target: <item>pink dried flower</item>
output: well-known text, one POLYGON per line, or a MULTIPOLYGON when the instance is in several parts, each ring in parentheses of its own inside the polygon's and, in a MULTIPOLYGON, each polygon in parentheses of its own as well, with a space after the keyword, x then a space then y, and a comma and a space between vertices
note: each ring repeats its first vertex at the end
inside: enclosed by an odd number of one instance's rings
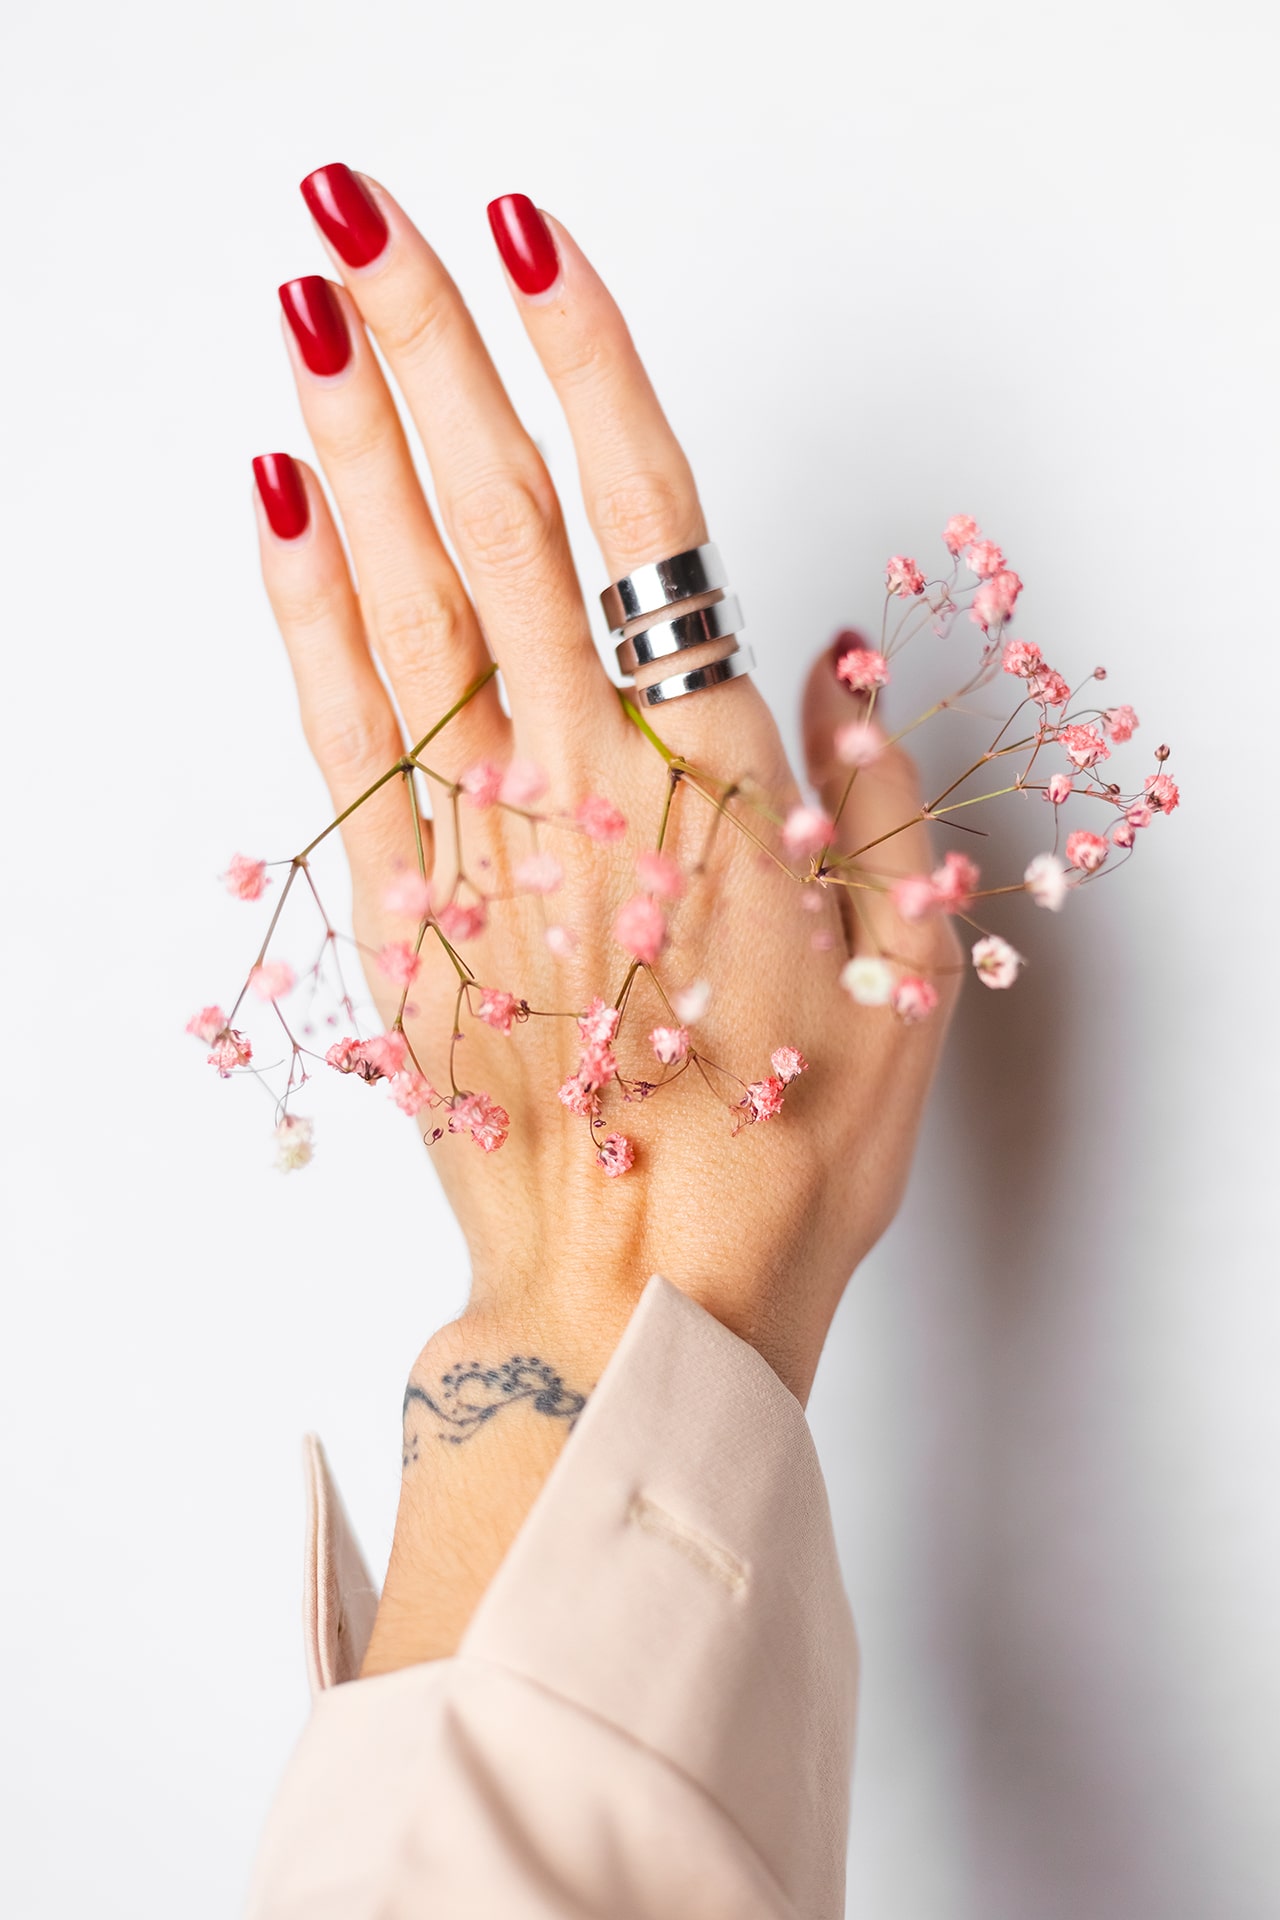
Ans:
POLYGON ((1136 836, 1136 829, 1126 819, 1119 821, 1112 831, 1111 838, 1113 844, 1127 850, 1135 844, 1136 836))
POLYGON ((408 987, 417 976, 421 967, 421 958, 407 941, 385 943, 378 956, 377 963, 380 972, 393 983, 401 987, 408 987))
POLYGON ((654 1053, 661 1064, 672 1067, 687 1056, 689 1045, 689 1031, 682 1026, 677 1028, 656 1027, 649 1036, 654 1053))
POLYGON ((382 1076, 389 1078, 406 1069, 407 1045, 403 1032, 393 1029, 370 1038, 362 1043, 364 1066, 357 1065, 356 1071, 369 1080, 382 1076))
POLYGON ((588 795, 579 804, 575 813, 575 820, 589 838, 603 844, 615 842, 626 834, 626 819, 611 802, 599 795, 588 795))
POLYGON ((449 1116, 448 1127, 452 1134, 469 1133, 473 1141, 487 1153, 493 1152, 502 1146, 507 1137, 510 1124, 510 1115, 484 1092, 456 1096, 449 1116))
POLYGON ((535 763, 522 759, 514 759, 503 772, 498 798, 505 804, 514 808, 527 809, 533 806, 545 795, 548 785, 547 777, 535 763))
POLYGON ((1010 570, 1002 570, 985 580, 975 595, 970 608, 971 615, 986 632, 1010 618, 1022 589, 1022 583, 1018 575, 1010 570))
POLYGON ((286 996, 296 983, 293 968, 285 961, 267 961, 253 968, 249 977, 249 985, 258 997, 265 1001, 276 1001, 286 996))
POLYGON ((551 925, 545 931, 545 942, 550 952, 557 958, 566 959, 575 951, 577 943, 576 936, 571 928, 561 925, 551 925))
POLYGON ((608 1045, 615 1036, 620 1018, 619 1009, 596 996, 576 1021, 583 1046, 608 1045))
POLYGON ((383 906, 387 912, 419 921, 427 919, 431 912, 432 901, 429 883, 419 872, 407 870, 396 876, 388 886, 383 897, 383 906))
POLYGON ((504 769, 488 758, 474 764, 460 775, 458 785, 478 809, 484 810, 494 805, 498 800, 502 785, 504 769))
POLYGON ((355 1038, 347 1036, 330 1046, 325 1055, 325 1063, 342 1074, 357 1072, 368 1065, 367 1056, 362 1042, 355 1038))
POLYGON ((529 855, 518 864, 514 873, 514 884, 518 890, 538 895, 550 895, 559 889, 563 881, 563 869, 561 863, 549 852, 540 852, 529 855))
POLYGON ((1022 956, 999 936, 991 935, 978 940, 972 948, 972 961, 979 978, 985 986, 994 989, 1003 989, 1012 986, 1023 963, 1022 956))
POLYGON ((618 1177, 628 1172, 634 1164, 634 1151, 631 1143, 626 1137, 612 1132, 604 1138, 597 1154, 597 1163, 609 1177, 618 1177))
POLYGON ((931 876, 931 883, 937 904, 949 912, 964 912, 972 902, 972 896, 980 878, 979 870, 973 861, 959 852, 951 852, 946 855, 942 864, 931 876))
POLYGON ((1151 808, 1143 802, 1133 802, 1126 811, 1125 818, 1129 825, 1137 829, 1142 829, 1149 826, 1154 816, 1151 808))
POLYGON ((895 982, 894 972, 887 962, 875 956, 856 956, 847 962, 839 975, 840 983, 858 1004, 866 1006, 883 1006, 890 1002, 895 982))
POLYGON ((904 975, 896 982, 890 1003, 894 1012, 907 1024, 915 1024, 925 1019, 935 1011, 939 1001, 938 991, 932 983, 918 976, 904 975))
POLYGON ((1067 862, 1085 873, 1095 872, 1107 858, 1108 844, 1106 840, 1094 833, 1078 828, 1068 835, 1065 850, 1067 862))
POLYGON ((871 765, 884 750, 885 738, 883 731, 873 719, 850 721, 837 729, 834 740, 836 759, 845 766, 862 768, 871 765))
POLYGON ((214 1066, 221 1077, 228 1078, 234 1069, 248 1066, 252 1059, 252 1046, 247 1036, 237 1030, 226 1028, 215 1039, 207 1059, 207 1064, 214 1066))
POLYGON ((1110 757, 1110 749, 1102 735, 1095 727, 1078 724, 1062 727, 1057 737, 1060 743, 1077 769, 1085 770, 1110 757))
POLYGON ((477 1015, 479 1020, 504 1036, 509 1035, 514 1021, 520 1013, 522 1003, 517 997, 501 990, 483 989, 481 995, 477 1015))
POLYGON ((1064 804, 1069 798, 1074 790, 1073 777, 1065 773, 1055 773, 1047 780, 1044 790, 1044 798, 1056 806, 1064 804))
POLYGON ((647 850, 639 855, 636 862, 637 877, 644 890, 658 897, 672 900, 680 898, 685 890, 685 877, 678 865, 669 855, 657 850, 647 850))
POLYGON ((943 537, 948 550, 954 556, 958 556, 962 550, 979 536, 979 529, 975 520, 967 515, 959 514, 951 517, 946 524, 943 537))
POLYGON ((575 1074, 566 1080, 558 1090, 558 1098, 573 1114, 593 1120, 598 1116, 600 1104, 596 1090, 586 1085, 579 1075, 575 1074))
POLYGON ((1005 570, 1004 556, 998 545, 988 539, 977 539, 971 543, 965 556, 966 564, 975 575, 985 579, 993 577, 1005 570))
POLYGON ((795 858, 816 852, 829 843, 835 829, 830 815, 821 807, 798 804, 789 811, 782 832, 785 848, 795 858))
POLYGON ((905 598, 915 597, 923 593, 925 586, 925 577, 914 559, 901 555, 894 555, 887 563, 885 580, 887 593, 905 598))
POLYGON ((438 924, 447 939, 453 944, 476 938, 485 928, 487 916, 484 902, 466 903, 455 901, 439 907, 435 916, 438 924))
POLYGON ((212 1004, 202 1009, 191 1018, 186 1025, 185 1032, 195 1037, 205 1044, 211 1044, 226 1027, 226 1017, 222 1007, 212 1004))
POLYGON ((1144 781, 1144 791, 1148 805, 1152 810, 1168 814, 1175 810, 1180 801, 1179 789, 1170 776, 1162 772, 1155 775, 1147 776, 1144 781))
POLYGON ((1060 673, 1053 669, 1046 668, 1043 672, 1032 675, 1027 682, 1029 695, 1045 707, 1066 705, 1072 695, 1070 685, 1060 673))
POLYGON ((837 663, 836 676, 851 692, 868 693, 887 684, 890 678, 887 660, 883 653, 869 647, 856 647, 843 655, 837 663))
POLYGON ((416 1117, 423 1108, 436 1102, 439 1096, 429 1082, 416 1070, 410 1069, 395 1075, 389 1082, 389 1090, 394 1104, 409 1117, 416 1117))
POLYGON ((651 895, 636 894, 624 904, 618 913, 613 926, 613 938, 634 958, 645 964, 652 964, 661 952, 666 936, 665 918, 662 909, 651 895))
POLYGON ((227 871, 222 877, 229 895, 244 901, 256 901, 262 896, 267 884, 265 860, 255 860, 242 854, 236 854, 231 860, 227 871))
POLYGON ((594 1092, 606 1085, 615 1076, 617 1069, 617 1058, 607 1044, 592 1042, 584 1047, 580 1056, 577 1078, 583 1087, 594 1092))
POLYGON ((776 1076, 769 1076, 763 1080, 749 1085, 742 1105, 749 1107, 749 1118, 751 1122, 768 1120, 781 1112, 783 1107, 785 1088, 783 1080, 776 1076))
POLYGON ((1024 882, 1032 899, 1037 906, 1052 911, 1059 911, 1064 903, 1068 889, 1068 881, 1064 867, 1054 854, 1046 852, 1034 857, 1025 869, 1024 882))
POLYGON ((1005 645, 1002 655, 1002 667, 1005 672, 1027 679, 1042 672, 1045 665, 1039 644, 1015 639, 1005 645))
POLYGON ((915 922, 937 910, 939 903, 932 879, 924 875, 911 875, 895 880, 890 889, 890 898, 898 914, 906 921, 915 922))
POLYGON ((1131 739, 1139 724, 1138 717, 1132 706, 1123 705, 1108 709, 1101 715, 1101 724, 1114 743, 1122 744, 1131 739))
POLYGON ((275 1130, 276 1166, 282 1173, 304 1168, 313 1158, 313 1124, 309 1118, 285 1114, 275 1130))
POLYGON ((795 1048, 784 1046, 774 1050, 771 1056, 771 1063, 775 1074, 785 1085, 789 1084, 801 1074, 808 1070, 808 1063, 802 1052, 795 1048))

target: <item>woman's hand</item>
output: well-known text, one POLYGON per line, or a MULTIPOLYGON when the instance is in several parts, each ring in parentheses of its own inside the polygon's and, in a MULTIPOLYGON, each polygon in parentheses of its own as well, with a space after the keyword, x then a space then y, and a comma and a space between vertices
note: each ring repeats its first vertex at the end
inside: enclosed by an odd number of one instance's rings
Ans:
MULTIPOLYGON (((350 548, 350 567, 316 476, 302 468, 307 525, 287 518, 291 468, 281 455, 258 472, 263 573, 296 675, 306 734, 341 811, 497 661, 511 715, 491 679, 423 753, 440 782, 422 846, 436 901, 502 895, 479 936, 456 943, 477 982, 568 1017, 621 993, 631 963, 611 931, 671 800, 663 845, 687 877, 660 961, 633 979, 616 1048, 627 1079, 657 1079, 649 1030, 674 1023, 664 997, 703 979, 711 1002, 693 1033, 698 1050, 745 1082, 764 1079, 775 1047, 799 1047, 811 1065, 774 1121, 734 1128, 735 1082, 691 1071, 650 1099, 608 1113, 635 1146, 635 1169, 618 1179, 601 1172, 585 1120, 569 1114, 555 1093, 578 1063, 575 1019, 532 1016, 503 1036, 464 1014, 451 1062, 458 1086, 486 1091, 510 1113, 510 1137, 496 1154, 448 1132, 431 1148, 474 1258, 471 1304, 459 1324, 433 1340, 414 1378, 440 1377, 450 1360, 547 1353, 571 1385, 594 1380, 651 1272, 660 1271, 758 1349, 803 1401, 844 1284, 896 1209, 949 1007, 916 1026, 853 1003, 837 982, 847 954, 885 944, 932 970, 956 957, 945 920, 904 928, 882 893, 800 885, 782 869, 780 837, 757 812, 741 813, 768 853, 718 812, 709 783, 678 779, 622 706, 597 654, 553 487, 457 291, 435 254, 382 187, 329 167, 306 185, 345 282, 295 281, 281 291, 301 405, 350 548), (626 838, 610 843, 449 796, 449 785, 478 762, 532 761, 550 783, 536 810, 571 815, 587 795, 604 795, 627 819, 626 838), (428 505, 370 338, 380 347, 421 435, 454 565, 428 505), (538 844, 562 864, 564 885, 550 898, 513 892, 514 869, 538 844), (572 930, 571 953, 548 949, 549 921, 572 930)), ((708 538, 692 476, 609 293, 565 230, 514 196, 491 210, 519 312, 567 416, 606 580, 708 538)), ((725 787, 745 781, 781 814, 799 796, 772 716, 745 677, 660 708, 653 724, 669 750, 725 787)), ((397 778, 345 823, 360 942, 373 952, 417 929, 383 904, 389 882, 418 861, 410 789, 397 778)), ((880 874, 918 871, 929 863, 913 767, 893 746, 861 773, 839 821, 836 849, 851 852, 888 835, 872 857, 880 874)), ((448 1090, 459 975, 442 942, 428 938, 405 1029, 430 1081, 448 1090)), ((836 724, 858 712, 825 654, 811 673, 804 714, 810 778, 833 813, 849 779, 831 750, 836 724)), ((387 1022, 400 994, 371 966, 368 984, 387 1022)))

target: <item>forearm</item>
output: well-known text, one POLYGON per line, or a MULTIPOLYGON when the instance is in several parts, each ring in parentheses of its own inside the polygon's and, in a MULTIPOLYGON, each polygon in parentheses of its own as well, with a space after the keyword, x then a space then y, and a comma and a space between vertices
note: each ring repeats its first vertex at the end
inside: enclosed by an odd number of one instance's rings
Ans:
POLYGON ((367 1676, 450 1655, 519 1530, 625 1327, 630 1303, 611 1316, 596 1312, 573 1323, 563 1312, 529 1303, 523 1311, 472 1309, 431 1338, 414 1365, 405 1393, 402 1488, 386 1581, 362 1673, 367 1676))

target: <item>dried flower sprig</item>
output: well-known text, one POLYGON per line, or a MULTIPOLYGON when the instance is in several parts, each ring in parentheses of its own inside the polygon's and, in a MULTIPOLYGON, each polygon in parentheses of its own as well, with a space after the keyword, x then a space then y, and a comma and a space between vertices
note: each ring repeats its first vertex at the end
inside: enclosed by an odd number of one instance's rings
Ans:
MULTIPOLYGON (((929 1018, 939 1003, 937 980, 883 942, 866 922, 865 895, 886 893, 902 923, 948 914, 973 930, 972 970, 988 989, 1010 988, 1025 964, 1015 948, 975 917, 983 900, 1024 892, 1036 906, 1058 913, 1072 893, 1131 859, 1140 834, 1181 802, 1161 745, 1140 787, 1127 791, 1100 770, 1139 727, 1132 706, 1089 703, 1085 691, 1108 677, 1099 666, 1073 689, 1036 643, 1009 635, 1023 583, 971 517, 957 514, 943 529, 950 569, 933 580, 906 554, 889 559, 879 645, 851 633, 836 663, 837 678, 861 701, 856 717, 836 730, 831 752, 849 775, 834 813, 804 802, 783 812, 748 780, 727 780, 671 751, 624 692, 623 709, 663 762, 667 793, 656 840, 635 859, 636 889, 617 911, 611 934, 626 962, 620 986, 575 1013, 535 1008, 511 987, 480 982, 461 951, 511 898, 555 896, 565 879, 561 860, 540 845, 513 869, 513 894, 487 892, 468 877, 465 812, 501 809, 529 821, 535 831, 577 834, 604 845, 625 840, 627 820, 607 796, 587 793, 568 813, 545 808, 546 775, 528 761, 474 763, 452 780, 423 759, 429 746, 493 676, 491 666, 416 744, 290 859, 261 944, 231 1008, 205 1006, 187 1024, 220 1077, 265 1076, 238 1018, 250 995, 270 1007, 287 1046, 287 1076, 275 1097, 277 1164, 286 1171, 307 1165, 313 1153, 313 1124, 290 1105, 318 1064, 369 1083, 386 1081, 395 1106, 427 1125, 424 1140, 460 1133, 490 1154, 507 1140, 511 1117, 489 1092, 459 1085, 455 1065, 464 1016, 503 1036, 536 1014, 576 1020, 579 1063, 557 1092, 564 1108, 587 1125, 597 1164, 607 1177, 620 1177, 635 1165, 633 1144, 605 1120, 616 1104, 646 1100, 693 1074, 729 1110, 734 1133, 780 1114, 788 1086, 808 1065, 797 1048, 775 1047, 770 1074, 750 1082, 708 1058, 693 1035, 712 991, 707 982, 669 991, 660 973, 671 909, 685 894, 687 877, 665 847, 673 807, 682 793, 695 795, 798 886, 801 906, 819 906, 826 890, 840 888, 876 951, 851 958, 838 977, 854 1001, 909 1024, 929 1018), (415 925, 415 934, 362 957, 401 991, 397 1011, 386 1032, 340 1037, 321 1052, 313 1045, 315 1001, 328 998, 327 1025, 358 1025, 339 956, 342 940, 321 903, 310 865, 313 853, 356 811, 397 778, 410 792, 418 870, 389 875, 383 907, 415 925), (852 851, 836 852, 837 828, 860 776, 889 747, 1006 676, 1015 683, 1016 703, 984 752, 906 820, 852 851), (955 814, 1009 796, 1038 792, 1053 809, 1053 844, 1030 861, 1021 878, 987 885, 971 857, 952 849, 931 872, 887 878, 867 863, 876 848, 921 820, 964 827, 955 814), (961 686, 890 735, 874 712, 903 649, 926 630, 946 640, 964 615, 979 630, 978 661, 961 686), (444 954, 457 980, 446 1094, 431 1085, 404 1027, 428 939, 444 954), (670 1019, 647 1034, 653 1078, 624 1076, 615 1046, 641 974, 652 984, 670 1019), (416 782, 430 781, 452 816, 457 872, 440 898, 427 877, 416 782), (287 900, 301 881, 324 928, 319 951, 301 978, 272 949, 287 900), (1102 810, 1093 827, 1063 830, 1063 808, 1083 802, 1102 810), (281 1006, 303 985, 312 1006, 297 1031, 281 1006), (1067 763, 1044 764, 1054 748, 1067 763)), ((233 898, 256 903, 272 884, 267 862, 237 853, 222 880, 233 898)), ((571 927, 548 924, 546 946, 563 959, 577 944, 571 927)), ((812 936, 819 950, 833 943, 824 930, 812 936)))

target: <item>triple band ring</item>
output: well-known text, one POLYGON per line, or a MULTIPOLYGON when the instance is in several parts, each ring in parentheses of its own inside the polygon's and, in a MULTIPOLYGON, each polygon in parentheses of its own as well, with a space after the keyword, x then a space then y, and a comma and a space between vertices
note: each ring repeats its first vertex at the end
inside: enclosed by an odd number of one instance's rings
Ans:
POLYGON ((630 677, 643 667, 708 642, 729 641, 724 653, 701 666, 660 680, 633 693, 642 705, 653 707, 692 692, 719 685, 750 672, 755 663, 751 650, 738 644, 737 635, 743 624, 741 604, 727 589, 727 581, 717 548, 709 543, 637 568, 633 573, 612 583, 600 596, 606 619, 617 640, 616 657, 620 672, 630 677), (705 603, 689 611, 658 620, 652 617, 696 598, 705 603), (627 630, 643 619, 650 623, 633 632, 627 630))

